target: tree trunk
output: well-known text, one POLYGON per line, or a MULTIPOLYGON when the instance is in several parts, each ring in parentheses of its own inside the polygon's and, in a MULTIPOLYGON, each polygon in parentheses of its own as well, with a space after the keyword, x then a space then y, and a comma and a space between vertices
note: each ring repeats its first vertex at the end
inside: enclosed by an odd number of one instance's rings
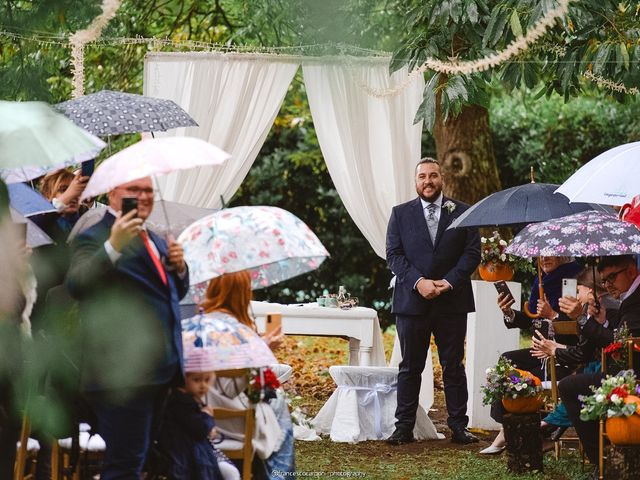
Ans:
POLYGON ((439 97, 436 102, 436 118, 433 132, 435 140, 438 159, 441 165, 444 176, 444 194, 450 197, 471 204, 500 189, 500 183, 489 123, 489 114, 486 108, 475 105, 464 107, 458 116, 454 118, 450 115, 446 122, 443 121, 439 97))
POLYGON ((505 414, 503 418, 503 425, 506 444, 507 461, 508 471, 519 474, 528 472, 543 471, 542 435, 540 427, 540 416, 537 412, 533 414, 505 414))
POLYGON ((640 446, 636 445, 629 446, 613 445, 610 447, 605 468, 606 478, 625 480, 637 479, 640 473, 640 446))

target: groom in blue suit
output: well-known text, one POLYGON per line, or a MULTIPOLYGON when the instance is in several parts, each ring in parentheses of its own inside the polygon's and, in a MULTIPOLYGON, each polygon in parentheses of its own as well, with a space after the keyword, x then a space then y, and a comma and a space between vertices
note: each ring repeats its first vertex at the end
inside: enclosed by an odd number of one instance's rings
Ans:
POLYGON ((69 291, 80 303, 84 343, 83 361, 81 366, 83 387, 98 421, 97 428, 107 445, 101 478, 105 480, 118 479, 139 479, 151 441, 153 418, 169 386, 182 383, 183 373, 181 329, 179 302, 188 290, 189 278, 181 246, 173 241, 167 243, 143 225, 153 209, 154 193, 151 179, 147 177, 118 186, 108 194, 109 210, 101 221, 78 236, 72 246, 73 254, 66 282, 69 291), (122 199, 137 198, 137 208, 122 216, 122 199))
POLYGON ((453 442, 465 444, 479 441, 466 428, 469 420, 466 414, 468 396, 465 369, 463 362, 468 313, 475 310, 470 276, 480 262, 480 241, 477 229, 464 229, 446 230, 450 223, 469 207, 464 203, 444 197, 442 193, 443 181, 439 163, 431 158, 424 158, 417 164, 415 180, 418 198, 393 208, 387 231, 386 252, 388 265, 396 277, 392 303, 402 355, 399 367, 396 418, 396 429, 387 442, 396 445, 415 441, 413 436, 422 375, 432 334, 434 335, 442 368, 445 397, 448 413, 448 425, 451 430, 453 442))

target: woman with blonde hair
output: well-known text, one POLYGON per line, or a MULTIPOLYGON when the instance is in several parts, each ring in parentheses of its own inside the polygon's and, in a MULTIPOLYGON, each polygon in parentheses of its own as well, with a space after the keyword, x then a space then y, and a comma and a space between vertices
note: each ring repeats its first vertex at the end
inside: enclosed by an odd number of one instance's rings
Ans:
MULTIPOLYGON (((279 391, 276 398, 256 404, 256 432, 253 439, 253 444, 258 458, 264 461, 264 466, 254 465, 254 478, 283 478, 279 476, 272 476, 272 472, 295 472, 293 428, 289 411, 282 391, 279 391)), ((224 275, 210 280, 203 302, 199 305, 207 314, 237 321, 257 331, 255 323, 249 312, 252 298, 251 277, 247 270, 224 275)), ((249 400, 244 391, 248 383, 234 379, 218 378, 207 394, 208 404, 217 407, 236 409, 246 409, 249 405, 249 400)), ((218 428, 227 439, 244 442, 244 420, 240 419, 218 420, 218 428)), ((266 334, 261 337, 271 349, 276 350, 282 343, 284 337, 280 327, 270 334, 266 334)))

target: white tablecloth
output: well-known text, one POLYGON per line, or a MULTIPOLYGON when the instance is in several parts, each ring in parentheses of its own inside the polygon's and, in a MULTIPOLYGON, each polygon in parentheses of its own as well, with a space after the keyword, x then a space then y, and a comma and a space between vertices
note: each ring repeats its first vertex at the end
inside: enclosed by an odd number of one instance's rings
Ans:
MULTIPOLYGON (((335 391, 312 422, 318 433, 327 434, 335 442, 357 442, 367 440, 381 440, 389 437, 394 431, 397 390, 396 392, 398 368, 389 367, 331 366, 329 371, 337 386, 335 391)), ((445 437, 438 433, 423 408, 419 406, 414 434, 417 439, 437 439, 445 437)))
POLYGON ((264 331, 266 313, 282 312, 282 327, 285 334, 319 336, 331 336, 348 337, 350 342, 350 365, 377 366, 386 366, 386 359, 382 339, 382 335, 376 311, 370 308, 358 307, 347 310, 343 310, 336 308, 320 307, 315 303, 287 305, 275 303, 252 301, 251 306, 259 331, 264 331))

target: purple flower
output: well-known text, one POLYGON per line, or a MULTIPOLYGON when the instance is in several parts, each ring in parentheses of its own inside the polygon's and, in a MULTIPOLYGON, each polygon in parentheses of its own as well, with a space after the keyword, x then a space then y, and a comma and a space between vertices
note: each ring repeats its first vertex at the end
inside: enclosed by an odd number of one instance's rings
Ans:
POLYGON ((640 384, 638 384, 635 389, 636 394, 640 395, 640 384))
POLYGON ((520 378, 519 377, 515 375, 511 375, 510 379, 512 384, 518 384, 520 380, 520 378))

